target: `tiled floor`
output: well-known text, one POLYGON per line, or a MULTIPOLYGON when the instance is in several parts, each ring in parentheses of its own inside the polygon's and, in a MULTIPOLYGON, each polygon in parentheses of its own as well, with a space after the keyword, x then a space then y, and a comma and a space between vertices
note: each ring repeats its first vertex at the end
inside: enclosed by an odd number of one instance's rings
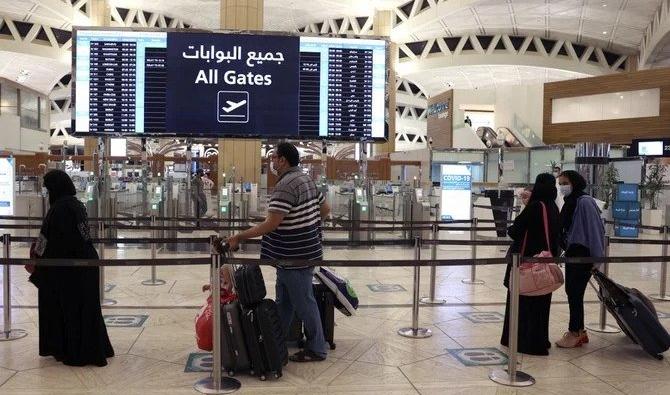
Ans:
MULTIPOLYGON (((308 364, 288 364, 281 380, 264 382, 241 374, 242 389, 238 393, 291 394, 327 393, 432 394, 505 394, 509 393, 576 394, 670 394, 670 364, 668 360, 658 361, 648 356, 621 334, 604 335, 592 333, 590 343, 579 349, 567 350, 552 348, 548 357, 520 356, 520 368, 538 379, 533 387, 516 390, 494 384, 487 376, 492 366, 471 366, 478 358, 483 363, 496 362, 491 350, 468 350, 492 348, 502 351, 502 361, 508 350, 498 344, 501 330, 500 313, 504 312, 505 289, 501 286, 503 266, 487 266, 478 269, 477 278, 485 281, 484 285, 467 285, 460 281, 471 273, 468 267, 437 268, 437 296, 446 299, 447 305, 420 308, 419 323, 433 331, 433 336, 426 339, 409 339, 398 336, 396 330, 411 323, 412 268, 336 268, 349 279, 360 297, 361 305, 355 317, 345 317, 337 312, 335 334, 336 350, 332 351, 325 362, 308 364), (374 292, 393 284, 402 286, 394 292, 374 292), (458 355, 470 358, 470 363, 459 362, 458 355)), ((150 268, 116 267, 106 269, 106 282, 112 286, 106 297, 117 300, 117 305, 102 310, 117 325, 136 322, 119 316, 148 315, 140 327, 116 326, 108 328, 117 355, 103 368, 71 368, 37 355, 36 292, 21 267, 12 267, 12 294, 14 327, 28 330, 28 337, 13 342, 0 342, 0 394, 191 394, 193 383, 208 373, 184 371, 191 353, 197 353, 194 336, 194 317, 206 296, 200 291, 209 276, 206 266, 185 267, 158 267, 158 277, 167 281, 163 286, 142 286, 141 281, 149 278, 150 268)), ((658 292, 659 264, 618 264, 610 268, 612 277, 625 285, 639 288, 647 294, 658 292)), ((326 259, 408 259, 413 257, 413 250, 385 247, 353 250, 327 249, 326 259)), ((565 293, 562 289, 554 294, 551 316, 551 337, 556 341, 565 330, 568 317, 565 293)), ((642 247, 614 244, 611 256, 660 254, 660 246, 642 247)), ((437 258, 468 258, 470 253, 468 248, 440 246, 437 258)), ((149 257, 149 249, 108 250, 105 256, 120 258, 149 257)), ((587 295, 587 322, 596 322, 599 308, 593 291, 589 289, 587 295)), ((499 247, 480 247, 478 257, 499 257, 505 254, 499 247)), ((264 267, 269 296, 273 296, 274 272, 264 267)), ((422 296, 427 294, 428 270, 421 270, 422 296)), ((12 257, 27 256, 26 246, 14 245, 12 257)), ((159 259, 198 255, 159 252, 159 259)), ((670 314, 670 302, 655 304, 661 314, 670 314)), ((467 236, 442 232, 442 237, 463 238, 467 236)), ((664 325, 670 329, 670 318, 662 318, 664 325)), ((421 257, 430 257, 429 249, 424 249, 421 257)))

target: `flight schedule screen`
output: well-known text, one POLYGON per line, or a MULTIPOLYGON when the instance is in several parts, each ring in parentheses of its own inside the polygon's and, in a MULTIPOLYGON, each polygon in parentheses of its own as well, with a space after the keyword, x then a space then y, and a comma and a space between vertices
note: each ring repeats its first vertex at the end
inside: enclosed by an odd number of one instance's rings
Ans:
POLYGON ((238 34, 76 29, 74 61, 75 77, 73 130, 80 135, 197 135, 255 137, 287 137, 345 139, 384 139, 386 44, 384 40, 238 34))

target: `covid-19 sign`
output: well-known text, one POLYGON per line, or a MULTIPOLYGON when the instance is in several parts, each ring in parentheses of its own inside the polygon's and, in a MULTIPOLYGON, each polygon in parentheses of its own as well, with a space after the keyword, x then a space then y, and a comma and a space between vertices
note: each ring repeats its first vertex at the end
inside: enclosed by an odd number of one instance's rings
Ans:
POLYGON ((442 220, 467 220, 471 219, 471 209, 472 205, 471 200, 472 178, 469 166, 463 165, 441 165, 441 203, 440 207, 442 220))

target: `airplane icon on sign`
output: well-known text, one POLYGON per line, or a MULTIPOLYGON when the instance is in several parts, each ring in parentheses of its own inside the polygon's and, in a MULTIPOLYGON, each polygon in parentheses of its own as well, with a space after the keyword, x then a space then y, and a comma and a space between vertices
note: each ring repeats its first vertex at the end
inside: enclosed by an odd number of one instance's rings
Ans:
POLYGON ((249 108, 250 102, 249 93, 246 91, 219 91, 217 94, 217 119, 219 123, 249 123, 249 108))
POLYGON ((236 102, 228 100, 229 101, 226 101, 227 106, 221 107, 221 109, 227 113, 229 113, 242 106, 246 104, 248 100, 242 100, 238 102, 236 102))

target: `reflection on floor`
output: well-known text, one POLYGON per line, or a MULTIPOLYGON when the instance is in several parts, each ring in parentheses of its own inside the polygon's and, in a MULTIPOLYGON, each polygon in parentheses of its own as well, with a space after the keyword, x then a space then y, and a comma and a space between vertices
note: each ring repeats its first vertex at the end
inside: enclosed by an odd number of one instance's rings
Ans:
MULTIPOLYGON (((483 394, 516 393, 514 389, 499 386, 487 379, 489 370, 506 361, 507 349, 499 345, 506 292, 501 283, 504 266, 478 268, 477 278, 485 281, 484 285, 467 285, 460 281, 471 273, 468 267, 437 268, 437 296, 447 300, 443 306, 421 306, 419 323, 433 331, 433 336, 426 339, 406 339, 395 334, 398 328, 409 325, 411 320, 412 268, 337 268, 339 272, 350 279, 360 298, 362 306, 355 317, 345 317, 337 312, 335 334, 337 348, 322 363, 288 364, 281 380, 264 382, 241 374, 242 389, 238 393, 291 394, 330 393, 429 394, 483 394)), ((158 277, 167 281, 163 286, 142 286, 141 281, 149 278, 149 268, 117 267, 106 269, 107 297, 117 301, 117 305, 103 309, 117 355, 103 368, 71 368, 37 355, 37 328, 36 293, 21 267, 12 267, 12 294, 14 327, 28 330, 29 336, 20 340, 0 343, 0 393, 5 394, 183 394, 193 394, 193 382, 207 375, 203 371, 211 368, 211 359, 195 347, 194 316, 205 299, 200 287, 208 280, 208 268, 203 266, 186 267, 158 267, 158 277)), ((568 350, 552 348, 548 357, 520 356, 520 368, 538 379, 535 386, 517 391, 522 393, 583 394, 670 394, 670 361, 650 358, 623 335, 590 333, 591 342, 581 348, 568 350)), ((620 264, 610 267, 612 277, 625 285, 638 288, 648 294, 658 292, 659 264, 620 264)), ((413 251, 396 248, 328 250, 325 259, 407 259, 413 257, 413 251)), ((558 340, 566 328, 569 313, 563 289, 554 293, 550 332, 552 339, 558 340)), ((614 244, 610 255, 659 255, 660 246, 642 247, 614 244)), ((438 249, 438 258, 468 258, 469 248, 443 246, 438 249)), ((149 257, 147 249, 108 250, 105 256, 121 258, 149 257)), ((588 323, 597 321, 599 308, 593 291, 588 289, 586 310, 588 323)), ((670 302, 656 304, 665 327, 670 328, 670 302)), ((499 247, 483 247, 478 250, 478 257, 497 257, 505 255, 499 247)), ((274 274, 271 268, 264 268, 269 296, 273 295, 274 274)), ((26 246, 12 245, 12 257, 27 256, 26 246)), ((160 253, 159 258, 197 256, 192 253, 160 253)), ((422 270, 422 295, 427 294, 428 270, 422 270)), ((427 248, 421 256, 430 256, 427 248)))

